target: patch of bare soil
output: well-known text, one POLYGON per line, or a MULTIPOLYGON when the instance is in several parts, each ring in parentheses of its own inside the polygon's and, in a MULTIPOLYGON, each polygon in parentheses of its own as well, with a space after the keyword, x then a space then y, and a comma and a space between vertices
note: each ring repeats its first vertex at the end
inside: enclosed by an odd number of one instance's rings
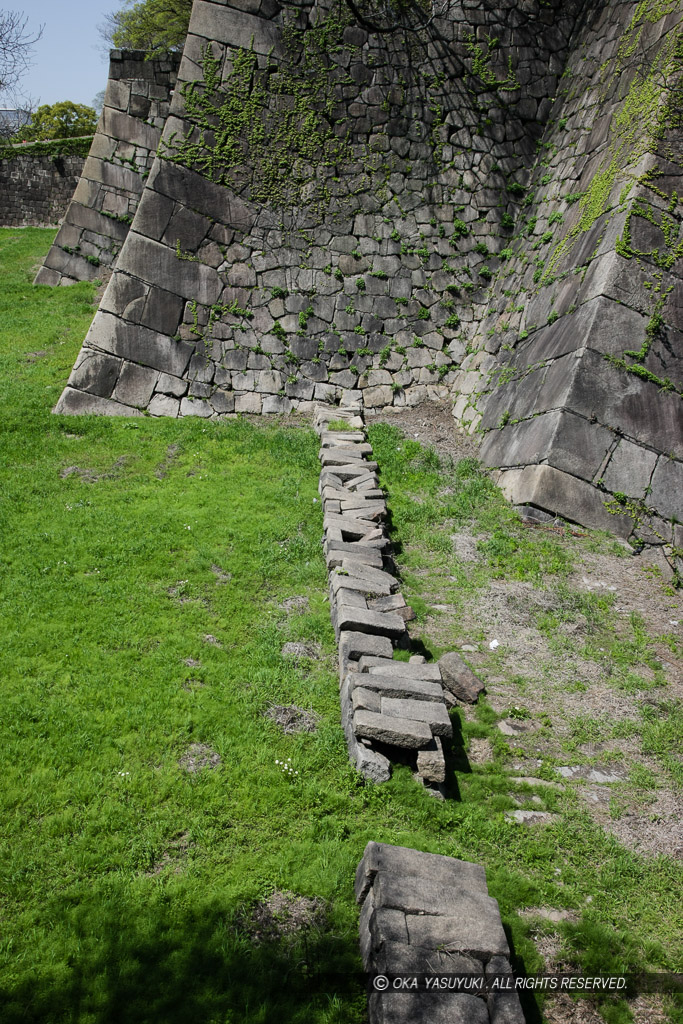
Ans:
POLYGON ((277 607, 289 614, 300 614, 309 610, 309 602, 307 597, 303 596, 294 596, 285 600, 277 607))
POLYGON ((230 582, 232 578, 232 574, 224 570, 216 564, 212 564, 211 568, 211 572, 215 575, 217 584, 224 585, 230 582))
POLYGON ((308 898, 286 891, 277 890, 265 900, 257 904, 248 918, 242 920, 241 925, 255 944, 295 935, 303 931, 322 926, 325 919, 325 907, 323 901, 317 898, 308 898))
POLYGON ((604 829, 611 833, 624 845, 642 854, 655 856, 664 854, 683 861, 683 802, 680 795, 667 788, 653 794, 651 803, 644 807, 629 805, 621 812, 617 811, 615 817, 610 817, 609 808, 602 800, 594 806, 593 816, 602 822, 604 829))
POLYGON ((480 765, 490 762, 493 758, 493 748, 490 740, 486 738, 471 738, 467 755, 470 765, 480 765))
POLYGON ((153 877, 158 875, 168 868, 172 868, 173 874, 179 874, 182 870, 184 861, 192 845, 189 840, 189 833, 183 832, 170 843, 168 848, 155 863, 149 871, 145 872, 145 877, 153 877))
POLYGON ((179 766, 190 773, 195 773, 205 768, 213 769, 219 766, 222 760, 219 754, 206 745, 199 743, 193 743, 179 761, 179 766))
POLYGON ((544 1013, 547 1024, 604 1024, 604 1019, 592 1001, 584 998, 574 1000, 568 993, 553 993, 547 1000, 544 1007, 544 1013))
POLYGON ((312 660, 320 657, 321 652, 319 645, 315 644, 299 642, 288 642, 283 645, 281 652, 282 656, 291 659, 296 662, 304 660, 312 660))
POLYGON ((203 637, 203 641, 208 644, 220 648, 223 646, 220 642, 216 637, 211 634, 205 634, 203 637))
POLYGON ((381 421, 397 427, 406 437, 417 441, 424 446, 433 447, 441 458, 457 461, 464 458, 478 457, 479 439, 461 431, 453 419, 451 401, 442 402, 426 402, 414 407, 390 407, 377 413, 367 410, 365 416, 367 426, 381 421))
POLYGON ((180 445, 174 443, 168 446, 164 460, 156 467, 155 476, 159 479, 163 479, 166 477, 168 470, 180 451, 180 445))
MULTIPOLYGON (((438 576, 425 575, 426 598, 435 610, 422 627, 430 641, 444 648, 458 647, 485 684, 490 705, 499 713, 513 712, 501 725, 515 758, 516 768, 531 776, 544 758, 551 757, 570 767, 589 756, 609 778, 591 777, 588 769, 569 776, 567 784, 576 789, 594 820, 628 847, 646 855, 683 856, 683 798, 672 788, 659 787, 648 805, 643 807, 643 792, 628 782, 630 770, 637 765, 663 775, 657 760, 642 753, 639 733, 617 739, 609 737, 616 723, 639 722, 642 704, 683 699, 683 664, 661 636, 680 638, 683 621, 683 598, 679 592, 667 591, 666 561, 661 553, 651 549, 638 556, 588 551, 571 530, 549 524, 529 529, 550 529, 572 552, 576 568, 563 585, 569 591, 612 595, 616 636, 632 637, 632 623, 642 623, 667 684, 652 690, 657 675, 646 663, 634 666, 633 672, 643 680, 643 688, 634 693, 618 688, 610 679, 611 663, 608 651, 584 654, 591 624, 574 610, 567 614, 555 578, 548 578, 541 587, 524 581, 494 580, 457 610, 443 602, 438 576), (554 634, 539 629, 541 616, 555 614, 554 634)), ((456 556, 465 568, 481 559, 476 535, 462 530, 452 538, 456 556)), ((470 763, 484 763, 491 754, 477 741, 470 744, 470 763)))
POLYGON ((306 710, 293 705, 284 706, 273 704, 264 712, 264 716, 275 722, 286 734, 305 732, 315 732, 320 717, 311 709, 306 710))
POLYGON ((92 483, 105 479, 115 479, 120 475, 120 471, 127 462, 129 457, 126 454, 117 459, 109 470, 103 471, 98 471, 91 468, 75 466, 76 465, 64 467, 59 473, 60 479, 65 479, 73 475, 78 476, 83 482, 92 483))

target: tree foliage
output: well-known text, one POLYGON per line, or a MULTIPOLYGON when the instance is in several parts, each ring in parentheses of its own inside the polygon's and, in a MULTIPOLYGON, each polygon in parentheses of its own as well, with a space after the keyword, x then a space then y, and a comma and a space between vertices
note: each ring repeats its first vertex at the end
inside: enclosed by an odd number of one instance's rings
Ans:
POLYGON ((29 125, 21 130, 20 137, 22 141, 34 141, 70 138, 94 133, 97 123, 97 116, 95 111, 92 107, 67 101, 63 101, 50 105, 42 105, 33 113, 29 125))
POLYGON ((152 52, 165 52, 182 50, 187 32, 192 8, 192 0, 129 0, 124 0, 124 6, 119 10, 107 16, 106 21, 100 30, 105 40, 116 47, 124 49, 140 49, 152 52))

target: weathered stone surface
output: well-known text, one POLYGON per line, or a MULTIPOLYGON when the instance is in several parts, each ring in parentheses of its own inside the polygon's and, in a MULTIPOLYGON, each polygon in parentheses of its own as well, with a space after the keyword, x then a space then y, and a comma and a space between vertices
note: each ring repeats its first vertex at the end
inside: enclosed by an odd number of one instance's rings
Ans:
POLYGON ((589 484, 547 465, 539 465, 517 470, 508 470, 501 473, 497 481, 506 497, 514 504, 529 504, 555 514, 559 514, 590 527, 607 530, 625 538, 631 533, 631 522, 624 516, 610 514, 604 506, 607 498, 589 484))
POLYGON ((485 1002, 476 996, 468 993, 436 992, 424 993, 391 991, 381 994, 376 992, 370 997, 369 1004, 370 1020, 379 1024, 402 1024, 429 1021, 429 1024, 490 1024, 488 1011, 485 1002))
POLYGON ((439 664, 427 664, 423 662, 412 662, 396 661, 386 662, 380 659, 364 658, 360 667, 361 671, 373 674, 411 679, 426 680, 441 683, 441 673, 439 664))
POLYGON ((440 658, 438 664, 443 685, 458 699, 467 703, 476 703, 480 695, 485 692, 485 687, 460 656, 454 652, 449 652, 440 658))
POLYGON ((392 658, 393 650, 391 642, 387 637, 351 631, 341 631, 339 645, 340 661, 345 662, 357 661, 364 654, 369 654, 375 656, 392 658))
POLYGON ((392 746, 411 749, 417 749, 428 744, 432 737, 430 726, 421 721, 389 716, 360 710, 354 713, 354 731, 357 737, 363 737, 392 746))
POLYGON ((107 399, 111 396, 122 366, 122 360, 90 349, 82 349, 69 379, 69 386, 90 394, 96 394, 107 399))
POLYGON ((358 675, 357 685, 362 686, 386 697, 406 698, 443 703, 443 690, 440 684, 432 681, 413 678, 389 675, 377 675, 360 671, 358 675))
POLYGON ((408 698, 397 698, 382 696, 381 709, 381 715, 389 717, 395 717, 399 719, 410 719, 426 723, 434 735, 452 737, 452 726, 445 705, 439 702, 412 700, 408 698))
POLYGON ((445 762, 442 744, 440 737, 434 737, 431 744, 417 753, 417 772, 425 781, 437 784, 444 783, 446 776, 445 762))
POLYGON ((654 471, 652 478, 652 489, 647 501, 664 517, 675 518, 679 521, 683 521, 683 462, 661 457, 654 471))
POLYGON ((434 882, 444 886, 463 887, 486 894, 486 875, 483 866, 440 855, 431 854, 383 843, 370 842, 366 847, 363 858, 356 871, 355 891, 358 902, 362 902, 370 888, 374 879, 378 872, 389 872, 401 876, 420 879, 425 876, 434 882))
POLYGON ((159 374, 156 370, 130 362, 124 362, 113 397, 122 403, 142 408, 147 408, 155 388, 159 374))
POLYGON ((137 416, 142 414, 139 410, 114 401, 71 388, 67 386, 54 409, 53 413, 79 415, 86 414, 123 416, 137 416))
POLYGON ((398 615, 390 613, 375 612, 365 609, 343 605, 337 607, 337 620, 339 629, 349 630, 386 636, 397 639, 405 633, 405 624, 403 619, 398 615))

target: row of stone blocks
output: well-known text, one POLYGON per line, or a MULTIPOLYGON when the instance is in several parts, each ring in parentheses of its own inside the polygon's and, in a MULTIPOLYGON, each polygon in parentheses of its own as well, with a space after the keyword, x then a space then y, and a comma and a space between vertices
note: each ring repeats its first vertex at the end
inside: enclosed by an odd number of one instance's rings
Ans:
POLYGON ((342 720, 350 755, 359 771, 376 782, 386 781, 391 774, 390 757, 414 760, 418 775, 428 787, 441 787, 445 781, 444 739, 452 738, 452 727, 447 708, 457 699, 475 700, 482 687, 457 655, 446 656, 439 664, 426 664, 423 656, 413 656, 409 662, 394 660, 394 646, 408 648, 406 622, 414 615, 399 590, 390 555, 390 542, 386 532, 387 507, 358 406, 338 408, 318 407, 314 422, 321 439, 320 458, 322 467, 319 486, 324 512, 324 547, 329 577, 331 615, 339 650, 342 720))
POLYGON ((369 1024, 524 1024, 524 1017, 517 992, 513 988, 510 952, 496 900, 488 895, 484 867, 469 862, 370 841, 356 873, 355 890, 360 907, 360 945, 365 970, 372 976, 368 1009, 369 1024), (393 986, 394 976, 407 982, 405 989, 393 986), (461 990, 455 988, 455 976, 460 976, 461 990), (498 989, 492 983, 494 978, 504 982, 498 989))

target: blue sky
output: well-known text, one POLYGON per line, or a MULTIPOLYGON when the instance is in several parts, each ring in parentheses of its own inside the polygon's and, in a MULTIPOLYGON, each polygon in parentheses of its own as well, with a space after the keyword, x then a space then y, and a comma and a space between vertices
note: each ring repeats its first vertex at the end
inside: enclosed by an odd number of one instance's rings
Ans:
POLYGON ((108 60, 104 54, 105 45, 98 32, 97 26, 103 22, 105 15, 122 7, 122 0, 4 0, 2 7, 6 10, 22 10, 29 20, 29 29, 35 32, 40 25, 44 25, 43 37, 35 46, 33 65, 20 84, 20 92, 43 104, 66 100, 91 105, 96 94, 107 86, 108 60))

